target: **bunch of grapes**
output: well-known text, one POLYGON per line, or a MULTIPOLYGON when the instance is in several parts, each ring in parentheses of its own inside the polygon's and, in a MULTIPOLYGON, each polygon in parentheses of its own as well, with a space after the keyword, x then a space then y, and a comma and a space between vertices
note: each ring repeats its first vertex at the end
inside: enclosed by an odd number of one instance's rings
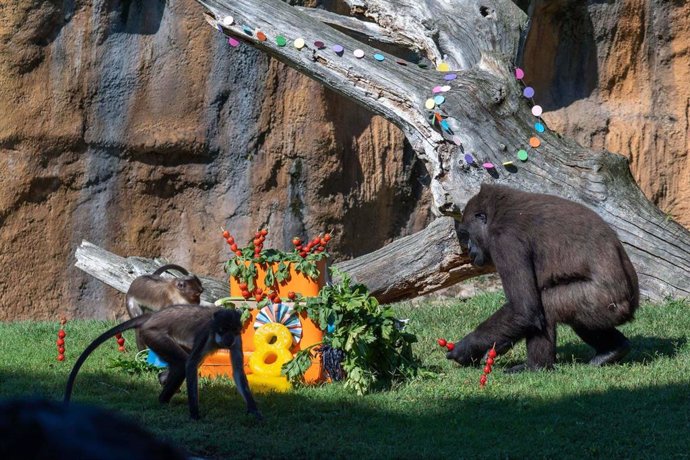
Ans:
POLYGON ((331 239, 330 233, 326 233, 326 234, 318 236, 304 245, 300 237, 295 236, 292 241, 293 245, 294 245, 296 250, 302 258, 306 258, 309 253, 320 253, 324 251, 326 246, 331 239))
POLYGON ((60 324, 61 326, 58 332, 58 338, 56 342, 58 352, 57 361, 63 361, 65 357, 64 355, 65 351, 65 340, 66 334, 63 328, 67 321, 65 317, 60 318, 60 324))
POLYGON ((488 356, 485 366, 483 370, 483 373, 480 379, 480 387, 484 387, 486 385, 488 378, 488 374, 490 374, 492 370, 492 365, 493 367, 495 357, 497 356, 497 352, 495 350, 495 343, 490 351, 489 349, 488 356))

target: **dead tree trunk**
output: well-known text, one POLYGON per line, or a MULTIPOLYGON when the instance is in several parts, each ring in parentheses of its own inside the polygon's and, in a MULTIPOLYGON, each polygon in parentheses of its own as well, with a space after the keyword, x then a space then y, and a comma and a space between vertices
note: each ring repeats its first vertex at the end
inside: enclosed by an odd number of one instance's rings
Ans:
MULTIPOLYGON (((421 232, 399 239, 383 248, 356 259, 335 264, 335 268, 347 272, 354 280, 365 284, 373 296, 383 303, 415 297, 452 285, 476 272, 460 246, 452 218, 446 217, 436 220, 421 232)), ((151 273, 167 262, 136 257, 121 257, 84 240, 76 252, 76 267, 82 270, 121 292, 126 292, 133 279, 143 274, 151 273)), ((200 276, 204 287, 202 301, 213 303, 216 299, 229 296, 227 279, 200 276)))
POLYGON ((598 212, 618 233, 639 273, 642 294, 652 300, 690 296, 690 232, 666 217, 645 198, 632 179, 626 160, 622 156, 589 150, 552 132, 534 133, 535 118, 513 71, 521 37, 528 17, 510 0, 345 0, 350 16, 333 14, 327 11, 293 7, 279 0, 197 0, 206 9, 207 20, 224 33, 252 45, 384 117, 400 127, 429 171, 435 208, 442 214, 457 216, 470 196, 486 181, 501 183, 525 190, 550 193, 584 203, 598 212), (418 67, 415 62, 399 58, 414 55, 430 60, 434 68, 444 60, 458 78, 445 81, 446 73, 418 67), (434 87, 447 84, 452 88, 442 94, 446 101, 430 110, 424 106, 434 87), (465 161, 465 155, 470 153, 479 165, 489 162, 497 166, 489 171, 465 161), (527 150, 530 158, 523 163, 515 157, 519 149, 527 150), (527 141, 536 134, 542 145, 532 149, 527 141), (449 129, 440 128, 435 113, 448 123, 449 129), (287 39, 287 46, 279 46, 275 39, 280 35, 287 39), (303 49, 293 46, 299 37, 305 41, 303 49), (360 48, 365 54, 360 60, 352 52, 360 48), (344 53, 334 53, 333 45, 343 46, 344 53), (383 56, 383 61, 373 59, 375 52, 383 56), (323 41, 323 49, 314 44, 323 41), (510 161, 514 166, 500 166, 510 161))

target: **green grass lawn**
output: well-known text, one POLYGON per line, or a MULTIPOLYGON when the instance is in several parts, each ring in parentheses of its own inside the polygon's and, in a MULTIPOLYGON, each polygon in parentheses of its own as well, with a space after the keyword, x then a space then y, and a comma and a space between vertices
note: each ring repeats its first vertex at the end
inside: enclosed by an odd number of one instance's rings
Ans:
MULTIPOLYGON (((439 378, 413 381, 388 391, 360 397, 335 384, 299 389, 288 394, 258 395, 258 404, 267 420, 260 424, 244 414, 243 402, 229 380, 202 380, 200 392, 202 421, 189 421, 185 393, 176 395, 169 407, 157 404, 159 386, 154 374, 134 376, 106 367, 118 354, 115 340, 102 345, 85 364, 76 382, 73 401, 103 406, 140 421, 160 435, 201 456, 213 458, 466 458, 580 458, 584 457, 643 458, 690 458, 690 304, 676 301, 659 306, 644 305, 634 322, 620 328, 633 343, 633 350, 623 364, 597 369, 585 364, 593 353, 566 327, 559 329, 557 370, 509 375, 501 370, 524 359, 524 343, 497 360, 486 388, 479 389, 480 368, 461 368, 447 361, 435 338, 461 338, 502 303, 500 295, 480 295, 472 300, 419 305, 399 304, 394 307, 400 318, 410 318, 409 328, 420 337, 414 351, 423 358, 424 366, 435 371, 439 378)), ((41 396, 60 400, 68 372, 82 348, 112 323, 100 321, 74 321, 67 324, 67 359, 62 363, 55 361, 58 324, 27 322, 0 324, 0 348, 4 354, 0 370, 0 397, 41 396)), ((133 333, 126 334, 129 346, 134 344, 133 333)))

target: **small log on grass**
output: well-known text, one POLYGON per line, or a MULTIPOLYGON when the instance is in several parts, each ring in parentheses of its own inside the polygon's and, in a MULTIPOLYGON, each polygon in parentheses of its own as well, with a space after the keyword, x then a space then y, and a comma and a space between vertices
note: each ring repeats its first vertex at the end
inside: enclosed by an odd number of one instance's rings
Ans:
MULTIPOLYGON (((397 240, 381 249, 355 259, 334 264, 335 267, 350 274, 354 281, 365 284, 380 302, 385 303, 411 298, 447 287, 476 274, 476 269, 471 268, 459 244, 452 217, 443 217, 432 222, 425 230, 397 240)), ((126 292, 134 277, 153 272, 168 261, 160 259, 149 259, 138 257, 121 257, 84 240, 76 252, 76 267, 80 269, 121 292, 126 292)), ((210 302, 229 295, 227 280, 200 276, 204 286, 203 301, 210 302)))

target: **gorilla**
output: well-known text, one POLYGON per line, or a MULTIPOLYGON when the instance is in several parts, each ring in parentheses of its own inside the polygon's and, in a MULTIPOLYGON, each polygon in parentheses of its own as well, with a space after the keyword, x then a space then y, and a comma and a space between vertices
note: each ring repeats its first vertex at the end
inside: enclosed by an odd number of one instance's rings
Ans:
POLYGON ((555 196, 525 192, 503 186, 483 184, 479 192, 469 200, 456 227, 461 243, 467 247, 473 264, 477 266, 493 264, 502 280, 507 302, 454 346, 446 356, 464 366, 480 361, 495 343, 497 354, 506 353, 518 340, 526 339, 527 362, 506 370, 510 372, 553 368, 556 356, 556 323, 568 324, 582 340, 596 350, 590 364, 599 366, 619 361, 629 352, 630 342, 615 327, 632 319, 639 302, 639 290, 636 272, 615 232, 595 212, 580 204, 555 196))

